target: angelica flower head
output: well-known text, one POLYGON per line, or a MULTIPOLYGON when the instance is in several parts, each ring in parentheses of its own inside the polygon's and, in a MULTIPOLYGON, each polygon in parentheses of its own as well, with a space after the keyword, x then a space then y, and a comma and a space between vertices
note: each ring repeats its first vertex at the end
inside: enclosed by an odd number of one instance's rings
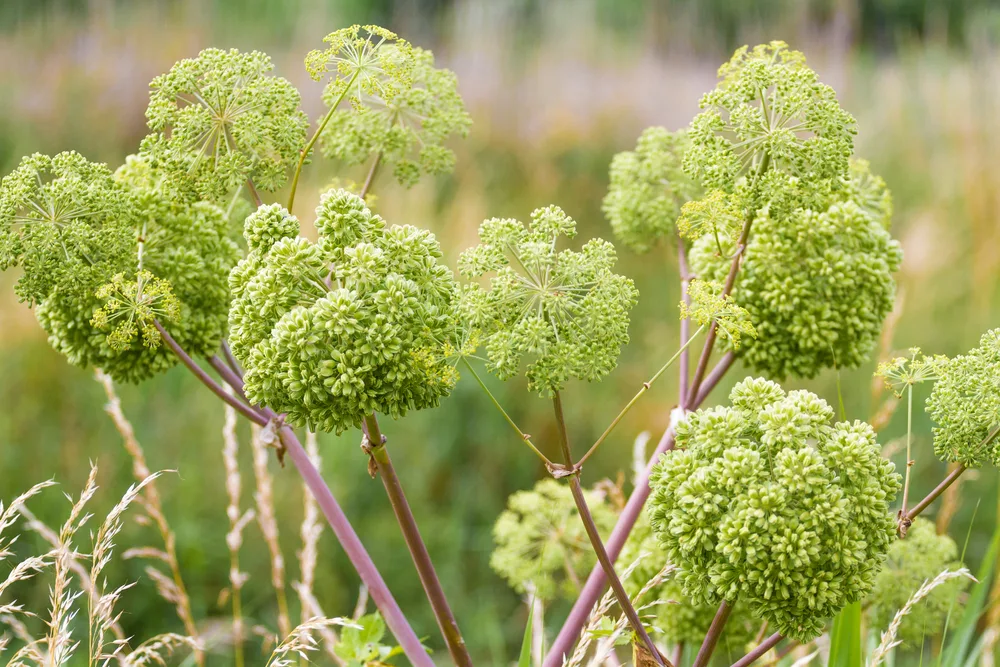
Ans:
POLYGON ((883 458, 872 427, 860 421, 830 424, 834 412, 827 403, 808 391, 785 392, 776 383, 749 377, 735 386, 730 395, 732 406, 700 410, 688 415, 676 428, 677 449, 664 454, 651 475, 650 522, 670 561, 677 565, 685 593, 697 602, 716 604, 721 600, 743 603, 755 616, 769 621, 775 630, 801 642, 819 635, 826 621, 844 606, 869 594, 895 532, 896 524, 890 506, 901 484, 893 464, 883 458))
POLYGON ((816 73, 807 66, 803 54, 789 49, 784 42, 773 41, 768 44, 738 49, 730 61, 720 67, 718 88, 704 95, 699 105, 705 110, 691 122, 691 146, 684 156, 684 166, 689 175, 707 188, 732 191, 738 180, 750 170, 779 170, 806 180, 837 178, 846 171, 856 131, 854 118, 840 107, 832 88, 819 82, 816 73))
POLYGON ((681 206, 696 195, 699 189, 682 169, 683 154, 690 143, 686 131, 671 132, 661 127, 649 127, 640 135, 635 151, 627 151, 616 154, 611 162, 609 190, 603 201, 602 208, 610 223, 616 238, 636 253, 645 253, 661 239, 670 235, 681 206))
POLYGON ((393 33, 380 27, 355 25, 332 33, 325 38, 329 48, 310 52, 305 65, 314 79, 319 80, 328 74, 332 76, 323 93, 323 100, 333 110, 321 136, 321 149, 325 155, 352 164, 359 164, 376 155, 381 164, 392 165, 394 175, 401 184, 412 187, 423 174, 439 174, 452 171, 455 161, 455 153, 443 144, 453 135, 467 137, 471 120, 457 91, 457 79, 451 71, 434 67, 433 53, 413 46, 393 33))
POLYGON ((528 360, 529 387, 547 397, 560 390, 571 377, 595 382, 615 368, 621 347, 628 342, 629 313, 639 296, 631 280, 611 271, 617 258, 612 244, 599 239, 589 240, 580 251, 556 250, 559 236, 574 237, 577 223, 555 205, 534 210, 530 227, 516 220, 493 218, 482 223, 479 232, 481 244, 462 253, 459 264, 460 273, 472 279, 492 273, 488 287, 474 284, 463 292, 463 309, 471 325, 479 330, 488 353, 490 369, 503 379, 513 377, 524 360, 528 360))
POLYGON ((687 239, 696 240, 706 235, 710 235, 720 256, 731 255, 740 236, 744 223, 745 213, 737 197, 721 190, 713 190, 703 198, 685 203, 677 221, 677 229, 680 236, 687 239))
MULTIPOLYGON (((937 533, 935 523, 918 516, 907 530, 906 538, 896 541, 890 546, 885 566, 877 576, 874 588, 868 598, 871 627, 887 628, 894 616, 924 583, 933 579, 944 570, 956 570, 962 567, 956 542, 947 535, 937 533)), ((903 618, 896 636, 912 649, 921 646, 926 636, 932 636, 943 630, 947 618, 958 619, 961 615, 959 595, 969 584, 968 577, 958 577, 935 589, 903 618)))
POLYGON ((680 317, 686 319, 690 319, 701 325, 707 325, 714 320, 718 337, 727 341, 735 349, 739 349, 743 334, 755 338, 757 334, 748 312, 734 301, 730 295, 723 295, 723 286, 719 283, 695 279, 690 282, 687 291, 692 302, 680 301, 680 317))
POLYGON ((287 79, 270 75, 273 65, 268 55, 255 51, 246 53, 235 50, 205 49, 196 58, 180 60, 166 73, 153 78, 147 116, 149 128, 155 132, 143 141, 141 151, 175 174, 186 174, 204 198, 218 200, 250 180, 260 189, 275 190, 285 184, 290 166, 294 165, 305 142, 308 119, 299 108, 300 95, 287 79))
POLYGON ((339 432, 360 424, 366 415, 380 412, 397 418, 410 410, 435 406, 452 388, 458 376, 443 354, 456 339, 454 304, 457 288, 451 271, 440 262, 441 251, 432 233, 410 226, 387 226, 382 218, 372 213, 360 198, 342 189, 324 194, 317 210, 318 243, 298 237, 298 221, 279 205, 262 206, 246 220, 245 233, 251 251, 231 272, 233 300, 229 318, 231 350, 244 366, 247 398, 286 414, 290 423, 339 432))
POLYGON ((159 346, 161 336, 154 324, 154 320, 172 321, 178 319, 180 312, 180 303, 174 295, 170 283, 154 276, 148 270, 140 270, 134 278, 128 279, 121 273, 116 274, 109 283, 99 288, 95 296, 105 304, 94 312, 91 322, 97 329, 111 329, 106 341, 113 351, 127 350, 141 331, 142 343, 146 346, 154 349, 159 346))
POLYGON ((114 264, 130 248, 134 235, 127 199, 106 165, 91 162, 71 150, 52 157, 37 153, 24 158, 15 170, 0 180, 0 271, 19 266, 24 270, 14 289, 21 300, 33 305, 41 302, 60 284, 73 281, 79 272, 114 264))
MULTIPOLYGON (((531 491, 519 491, 510 496, 506 509, 498 518, 493 531, 496 546, 490 560, 491 567, 517 592, 531 594, 544 601, 549 601, 561 596, 572 599, 578 591, 579 583, 595 563, 596 559, 568 486, 553 479, 546 479, 537 483, 531 491)), ((605 495, 597 490, 583 492, 599 531, 605 539, 614 526, 615 514, 605 495)))
POLYGON ((911 357, 897 357, 885 362, 879 362, 875 375, 882 378, 887 388, 891 389, 898 399, 908 387, 925 382, 938 380, 941 368, 949 360, 941 354, 930 357, 922 354, 920 348, 914 347, 909 350, 911 357))
MULTIPOLYGON (((837 180, 835 188, 816 189, 776 173, 762 182, 769 203, 755 212, 750 235, 732 293, 734 302, 746 309, 757 331, 756 339, 746 341, 737 353, 749 368, 775 378, 812 377, 826 367, 855 368, 866 360, 878 339, 883 320, 891 310, 896 295, 893 275, 902 263, 901 245, 888 234, 883 220, 872 216, 846 184, 847 176, 837 180)), ((694 243, 690 255, 692 270, 702 279, 724 282, 733 262, 730 256, 719 253, 715 237, 706 233, 694 243)))
POLYGON ((926 404, 927 410, 936 425, 933 430, 935 453, 943 460, 960 463, 968 467, 979 468, 987 461, 1000 466, 1000 440, 993 431, 1000 425, 1000 328, 988 331, 981 337, 979 346, 964 354, 955 357, 938 366, 938 378, 926 404))

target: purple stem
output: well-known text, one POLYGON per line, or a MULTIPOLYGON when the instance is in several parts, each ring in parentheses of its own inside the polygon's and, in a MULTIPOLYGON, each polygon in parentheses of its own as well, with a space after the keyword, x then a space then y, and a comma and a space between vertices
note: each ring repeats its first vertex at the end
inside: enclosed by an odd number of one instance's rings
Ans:
MULTIPOLYGON (((543 662, 543 667, 561 667, 564 656, 569 654, 572 647, 586 623, 592 608, 600 596, 607 582, 603 569, 598 563, 592 570, 564 624, 543 662)), ((626 504, 611 534, 604 544, 611 560, 616 561, 650 494, 649 477, 653 466, 663 453, 674 447, 674 430, 670 426, 664 433, 640 478, 636 482, 636 487, 626 504)), ((690 409, 696 409, 721 378, 732 363, 724 357, 716 368, 705 379, 698 397, 690 409)))
POLYGON ((732 665, 732 667, 747 667, 777 645, 784 637, 781 633, 774 633, 762 642, 742 658, 732 665))

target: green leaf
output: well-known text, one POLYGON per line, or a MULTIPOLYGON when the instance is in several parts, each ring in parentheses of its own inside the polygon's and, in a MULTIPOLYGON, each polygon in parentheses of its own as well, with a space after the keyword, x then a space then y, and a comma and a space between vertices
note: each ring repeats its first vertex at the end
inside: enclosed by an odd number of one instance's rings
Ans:
POLYGON ((854 602, 843 609, 834 620, 830 641, 830 654, 828 667, 860 667, 862 663, 861 632, 861 609, 860 602, 854 602))
POLYGON ((978 582, 972 586, 965 610, 957 628, 942 652, 940 663, 943 667, 963 667, 972 643, 975 638, 978 620, 985 609, 1000 547, 1000 521, 994 529, 989 549, 976 575, 978 582))
POLYGON ((534 603, 533 599, 529 604, 529 614, 518 662, 518 667, 531 667, 531 648, 533 640, 533 623, 534 603))

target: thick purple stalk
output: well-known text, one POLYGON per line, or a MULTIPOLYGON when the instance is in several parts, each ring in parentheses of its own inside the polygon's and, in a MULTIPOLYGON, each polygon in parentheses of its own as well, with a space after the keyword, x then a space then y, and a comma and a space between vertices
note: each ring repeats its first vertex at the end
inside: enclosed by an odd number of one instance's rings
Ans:
MULTIPOLYGON (((410 661, 416 667, 436 667, 392 595, 371 558, 327 485, 292 430, 284 425, 278 434, 282 444, 360 577, 385 620, 388 627, 410 661)), ((166 343, 190 371, 214 393, 258 425, 265 426, 277 415, 271 410, 264 407, 265 414, 250 407, 227 392, 195 362, 158 322, 154 323, 166 343)), ((242 392, 242 380, 216 356, 213 365, 226 382, 242 392)))
POLYGON ((732 605, 723 599, 708 630, 701 646, 693 662, 692 667, 705 667, 708 663, 716 647, 732 611, 732 605))
POLYGON ((453 660, 458 667, 472 667, 472 661, 454 615, 450 607, 428 551, 391 460, 376 418, 374 414, 365 418, 366 434, 369 439, 368 452, 375 463, 382 479, 389 500, 419 576, 420 580, 453 660))
POLYGON ((747 667, 760 658, 773 648, 784 638, 782 634, 778 633, 774 633, 762 642, 742 658, 733 664, 732 667, 747 667))
POLYGON ((291 459, 327 520, 337 539, 347 554, 385 620, 388 627, 413 665, 417 667, 436 667, 429 656, 392 595, 371 558, 327 485, 290 427, 283 427, 279 433, 281 441, 291 459))
MULTIPOLYGON (((593 568, 563 626, 543 662, 543 667, 561 667, 564 656, 569 654, 572 647, 586 623, 592 608, 599 598, 607 582, 603 569, 598 564, 593 568)), ((653 466, 658 460, 661 454, 673 448, 674 442, 673 426, 665 431, 641 476, 636 481, 636 487, 626 504, 611 534, 604 544, 611 560, 616 561, 650 494, 649 477, 653 466)), ((696 400, 690 409, 696 409, 719 381, 732 363, 732 359, 723 357, 716 369, 705 378, 696 400)))

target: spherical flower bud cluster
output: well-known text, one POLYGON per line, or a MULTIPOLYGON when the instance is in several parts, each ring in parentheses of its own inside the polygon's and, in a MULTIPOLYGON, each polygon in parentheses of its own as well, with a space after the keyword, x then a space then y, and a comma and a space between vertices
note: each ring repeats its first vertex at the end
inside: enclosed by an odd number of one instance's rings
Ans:
MULTIPOLYGON (((507 508, 498 518, 494 528, 495 549, 490 560, 491 567, 517 592, 530 594, 546 602, 562 596, 572 599, 579 590, 581 583, 595 563, 596 559, 568 486, 553 479, 541 480, 531 491, 520 491, 510 495, 507 508)), ((584 495, 602 538, 606 538, 614 525, 616 514, 601 491, 585 491, 584 495)))
POLYGON ((19 299, 32 305, 43 302, 60 284, 73 282, 81 272, 105 271, 108 265, 114 266, 131 247, 135 235, 127 199, 106 165, 91 162, 71 150, 52 157, 37 153, 24 158, 15 170, 0 180, 0 271, 20 266, 24 272, 14 287, 19 299))
POLYGON ((300 96, 295 87, 285 79, 267 74, 274 68, 270 58, 261 52, 244 53, 237 50, 205 49, 196 58, 180 60, 166 73, 153 78, 149 105, 146 112, 149 127, 155 132, 143 140, 142 151, 173 174, 187 174, 202 197, 218 200, 250 180, 261 189, 276 190, 286 182, 289 169, 296 162, 305 143, 308 119, 299 108, 300 96))
POLYGON ((577 224, 557 206, 534 210, 530 229, 517 220, 496 218, 485 221, 479 229, 481 244, 461 254, 459 269, 469 279, 493 273, 488 289, 474 284, 463 293, 463 309, 469 322, 480 330, 489 356, 491 370, 504 380, 514 376, 525 357, 532 359, 526 370, 530 388, 547 397, 560 390, 571 377, 595 382, 615 368, 621 347, 628 342, 629 313, 639 297, 632 281, 611 271, 617 258, 612 244, 599 239, 589 240, 580 251, 555 250, 560 236, 575 237, 577 224))
POLYGON ((686 132, 671 132, 661 127, 649 127, 639 137, 635 151, 627 151, 616 154, 611 162, 609 190, 603 201, 602 209, 610 222, 615 238, 638 254, 646 252, 661 239, 671 234, 681 206, 696 195, 699 189, 686 174, 682 167, 683 154, 690 142, 686 132))
POLYGON ((231 350, 244 366, 247 398, 286 414, 290 423, 339 432, 360 425, 365 416, 376 412, 398 417, 410 410, 435 406, 457 381, 457 371, 444 359, 443 350, 454 345, 456 322, 453 307, 457 289, 453 274, 439 261, 442 253, 432 233, 408 225, 387 227, 382 218, 372 213, 360 198, 342 189, 324 194, 317 210, 318 243, 298 237, 298 221, 279 205, 262 206, 246 220, 245 233, 250 253, 230 273, 233 301, 229 317, 231 350))
MULTIPOLYGON (((670 575, 658 585, 650 589, 642 601, 645 605, 657 600, 661 603, 648 611, 655 615, 651 630, 657 638, 669 644, 689 643, 698 645, 702 642, 717 611, 717 607, 701 602, 694 602, 684 594, 682 585, 674 575, 670 575)), ((640 558, 630 578, 623 583, 629 595, 634 597, 646 584, 654 578, 669 560, 666 551, 652 531, 647 514, 643 513, 638 520, 628 538, 616 563, 616 571, 622 572, 640 558)), ((740 653, 760 624, 748 612, 746 606, 737 602, 732 611, 720 641, 720 650, 729 649, 732 654, 740 653)))
POLYGON ((937 366, 938 379, 926 404, 927 410, 934 422, 934 446, 937 456, 947 461, 960 463, 968 467, 979 468, 987 461, 1000 466, 1000 439, 994 431, 1000 426, 1000 328, 988 331, 981 337, 980 345, 964 355, 960 355, 937 366))
MULTIPOLYGON (((897 612, 906 605, 911 596, 926 582, 932 580, 944 570, 955 571, 963 566, 958 557, 958 546, 949 536, 937 534, 934 523, 918 516, 910 526, 904 539, 896 541, 889 549, 886 565, 876 578, 875 586, 868 600, 872 627, 884 629, 889 626, 897 612)), ((922 646, 925 637, 933 636, 942 631, 949 615, 956 620, 962 615, 957 597, 969 584, 969 578, 957 577, 936 588, 904 617, 896 636, 912 648, 922 646)))
MULTIPOLYGON (((814 376, 825 367, 856 367, 867 359, 879 336, 883 320, 891 310, 895 296, 894 274, 902 263, 902 250, 887 232, 883 218, 874 216, 865 206, 871 203, 872 191, 854 199, 853 177, 841 179, 837 189, 816 193, 790 179, 778 186, 785 178, 777 175, 764 181, 767 197, 771 203, 757 212, 732 295, 735 302, 747 310, 758 334, 737 352, 747 367, 775 378, 814 376)), ((724 282, 733 261, 730 256, 718 252, 717 241, 708 233, 695 242, 690 256, 692 268, 699 277, 724 282)))
POLYGON ((224 211, 206 202, 191 203, 165 187, 165 177, 140 158, 132 157, 113 176, 105 166, 91 163, 73 152, 51 157, 31 156, 0 187, 6 221, 16 223, 5 229, 5 266, 19 265, 25 268, 23 298, 36 303, 36 317, 48 335, 50 344, 75 365, 99 367, 118 381, 137 382, 178 363, 174 352, 156 346, 160 339, 151 320, 161 316, 173 335, 192 355, 213 354, 224 332, 229 298, 227 277, 238 256, 238 248, 229 238, 224 211))
POLYGON ((699 105, 705 110, 693 120, 691 127, 691 146, 683 158, 686 171, 706 188, 732 191, 739 178, 751 170, 777 169, 806 180, 836 178, 846 172, 856 130, 854 118, 840 107, 833 89, 819 82, 816 73, 807 67, 803 54, 789 49, 784 42, 774 41, 750 50, 746 47, 737 50, 731 60, 719 69, 720 85, 703 97, 699 105))
POLYGON ((862 422, 829 424, 834 412, 827 403, 808 391, 785 392, 774 382, 749 378, 737 384, 730 394, 731 406, 696 411, 676 426, 676 450, 664 454, 651 475, 652 496, 648 508, 651 525, 672 563, 677 564, 685 593, 698 603, 741 602, 753 614, 768 621, 775 630, 798 641, 813 639, 842 607, 869 594, 897 527, 890 506, 901 484, 893 464, 883 458, 872 427, 862 422))
POLYGON ((360 164, 376 154, 381 164, 391 165, 397 181, 406 186, 413 186, 423 174, 449 173, 454 167, 455 153, 443 144, 451 135, 466 136, 472 123, 457 89, 457 78, 450 70, 435 68, 433 53, 414 47, 391 32, 378 26, 354 26, 332 33, 325 38, 329 48, 311 52, 306 59, 306 67, 317 81, 331 71, 335 74, 323 93, 324 102, 334 109, 321 134, 321 148, 324 154, 351 164, 360 164))

